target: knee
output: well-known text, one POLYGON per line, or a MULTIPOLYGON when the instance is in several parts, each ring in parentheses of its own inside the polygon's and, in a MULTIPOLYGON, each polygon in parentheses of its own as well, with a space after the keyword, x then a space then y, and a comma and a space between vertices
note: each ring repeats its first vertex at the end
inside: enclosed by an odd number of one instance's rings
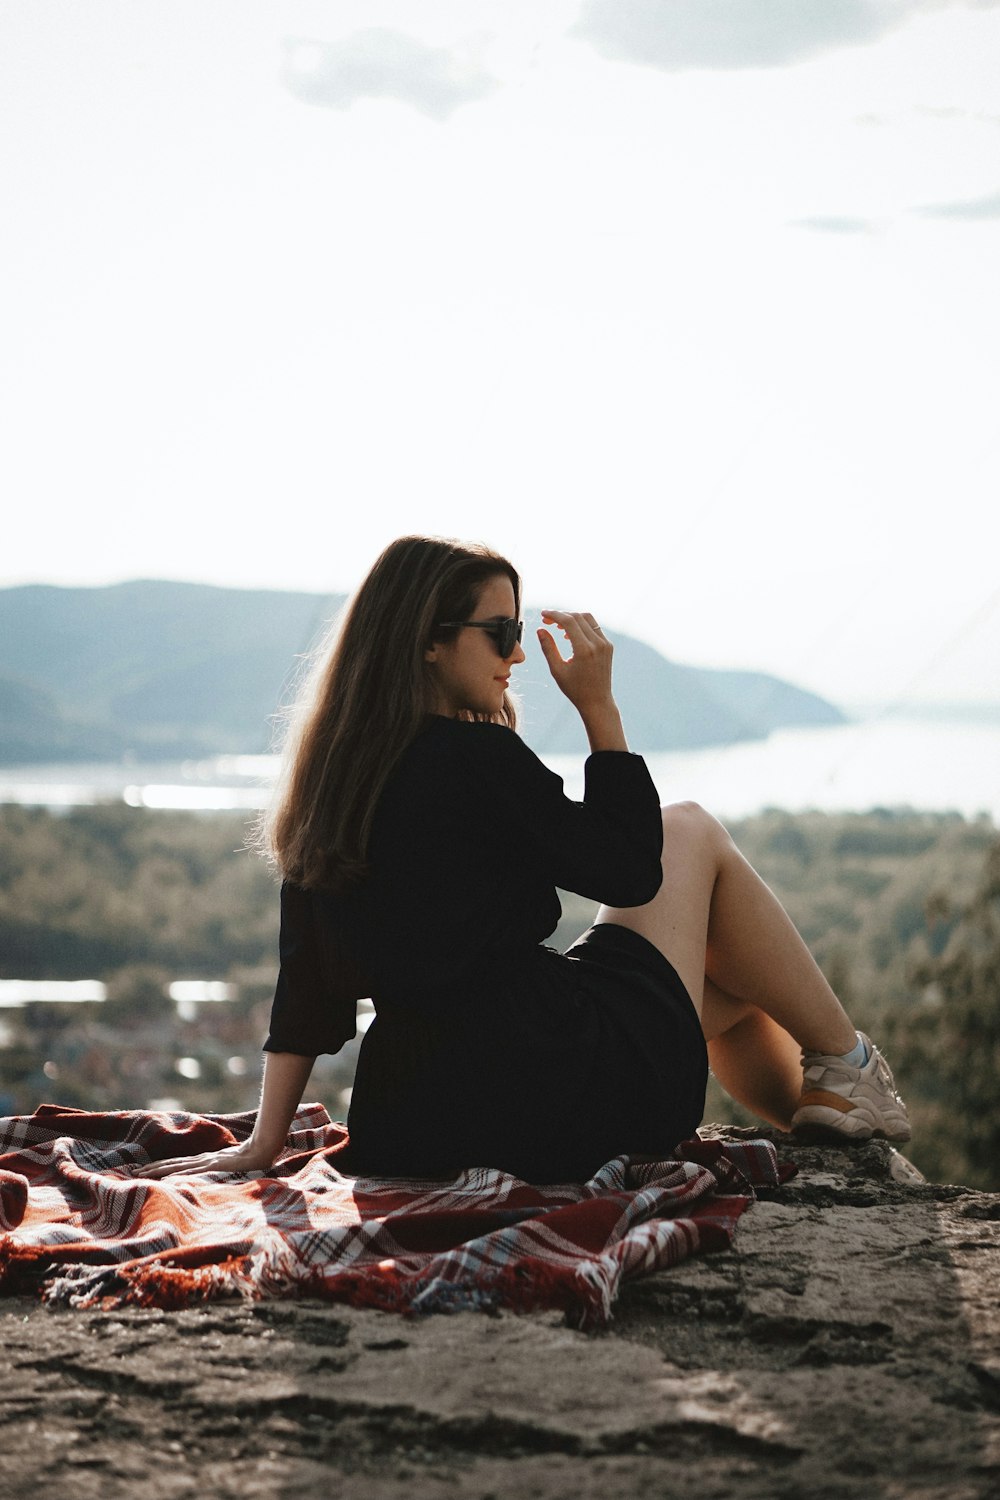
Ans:
POLYGON ((708 844, 720 851, 732 846, 732 841, 727 831, 720 822, 697 802, 686 800, 662 806, 661 811, 663 824, 665 849, 671 842, 676 843, 681 840, 692 841, 698 844, 708 844))

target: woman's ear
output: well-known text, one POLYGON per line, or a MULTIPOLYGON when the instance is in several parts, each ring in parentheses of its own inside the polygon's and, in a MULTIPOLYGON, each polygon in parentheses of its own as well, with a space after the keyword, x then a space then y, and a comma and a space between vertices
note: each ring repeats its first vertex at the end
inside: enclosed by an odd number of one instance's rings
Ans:
POLYGON ((424 657, 425 662, 433 662, 437 660, 437 653, 438 649, 436 644, 435 644, 425 650, 424 657))

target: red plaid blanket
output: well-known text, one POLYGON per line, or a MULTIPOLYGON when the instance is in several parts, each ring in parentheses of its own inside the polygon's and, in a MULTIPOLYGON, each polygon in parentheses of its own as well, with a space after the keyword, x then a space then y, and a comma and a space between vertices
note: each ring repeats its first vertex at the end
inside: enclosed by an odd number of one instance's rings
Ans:
POLYGON ((47 1302, 80 1307, 158 1306, 172 1309, 211 1298, 313 1296, 396 1311, 560 1307, 583 1326, 606 1322, 622 1281, 668 1267, 690 1255, 726 1248, 756 1185, 785 1178, 770 1141, 732 1143, 694 1138, 664 1162, 640 1164, 618 1156, 586 1183, 532 1186, 498 1170, 474 1167, 447 1182, 354 1177, 337 1168, 347 1132, 314 1103, 299 1109, 284 1152, 268 1177, 217 1174, 144 1180, 141 1166, 151 1161, 218 1148, 249 1136, 254 1114, 211 1116, 125 1112, 94 1114, 47 1104, 31 1115, 0 1120, 0 1293, 40 1295, 47 1302))

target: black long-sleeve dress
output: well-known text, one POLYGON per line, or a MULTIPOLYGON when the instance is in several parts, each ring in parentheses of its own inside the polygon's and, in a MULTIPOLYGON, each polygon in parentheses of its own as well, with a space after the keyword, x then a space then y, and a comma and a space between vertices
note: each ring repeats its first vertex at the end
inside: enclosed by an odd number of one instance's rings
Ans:
POLYGON ((660 888, 662 827, 656 790, 639 755, 602 751, 587 758, 584 801, 567 799, 560 780, 506 727, 434 717, 402 757, 379 801, 370 846, 370 875, 346 895, 283 885, 279 974, 266 1049, 311 1055, 338 1050, 355 1032, 355 1001, 370 995, 377 1012, 362 1044, 348 1121, 351 1169, 384 1175, 444 1175, 463 1165, 498 1166, 534 1182, 581 1179, 619 1152, 666 1152, 697 1127, 703 1108, 708 1061, 697 1015, 674 969, 645 938, 612 923, 593 928, 565 955, 544 946, 561 916, 556 886, 617 906, 644 905, 660 888))

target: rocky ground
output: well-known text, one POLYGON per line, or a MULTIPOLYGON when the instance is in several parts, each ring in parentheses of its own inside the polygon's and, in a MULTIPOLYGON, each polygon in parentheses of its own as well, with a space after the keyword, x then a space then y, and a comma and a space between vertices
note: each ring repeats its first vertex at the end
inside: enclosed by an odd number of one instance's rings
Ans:
POLYGON ((468 1313, 416 1321, 314 1302, 217 1305, 181 1312, 54 1312, 17 1298, 0 1302, 0 1335, 6 1356, 0 1393, 0 1494, 83 1500, 348 1496, 353 1500, 577 1500, 646 1497, 863 1497, 867 1500, 985 1500, 1000 1493, 1000 1196, 906 1181, 905 1164, 883 1143, 848 1150, 797 1146, 781 1139, 781 1153, 798 1160, 801 1174, 743 1217, 732 1250, 650 1278, 626 1290, 608 1333, 582 1335, 553 1314, 491 1317, 468 1313))

